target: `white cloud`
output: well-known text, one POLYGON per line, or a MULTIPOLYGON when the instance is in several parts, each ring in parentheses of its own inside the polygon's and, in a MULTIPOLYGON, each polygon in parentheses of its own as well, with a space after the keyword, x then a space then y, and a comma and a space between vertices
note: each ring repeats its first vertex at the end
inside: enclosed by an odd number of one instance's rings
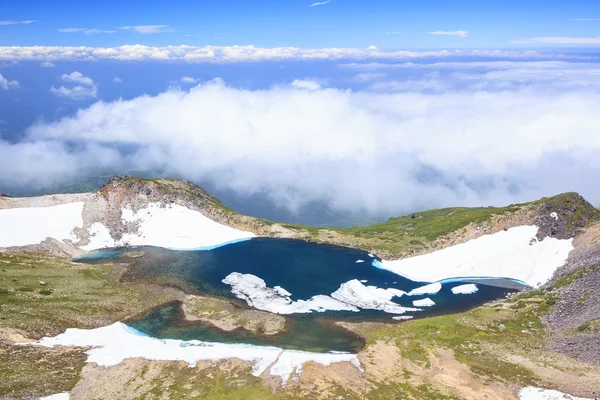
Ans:
POLYGON ((122 79, 116 76, 113 79, 113 83, 122 83, 123 81, 122 79))
POLYGON ((321 48, 305 49, 293 47, 263 48, 252 46, 208 46, 200 47, 183 45, 159 47, 140 45, 125 45, 117 47, 101 47, 25 46, 0 46, 0 61, 53 61, 58 60, 81 61, 115 60, 120 61, 179 61, 191 63, 199 63, 212 62, 217 63, 298 60, 399 60, 429 58, 452 58, 465 57, 531 59, 581 59, 587 56, 549 52, 502 50, 444 50, 428 51, 394 50, 390 51, 382 50, 370 45, 367 49, 349 48, 321 48))
POLYGON ((59 88, 51 87, 50 92, 58 96, 67 97, 76 100, 82 100, 86 98, 95 98, 97 95, 97 86, 91 78, 84 76, 81 72, 75 71, 69 74, 63 74, 61 77, 61 81, 69 83, 73 83, 76 85, 72 87, 59 86, 59 88))
POLYGON ((153 34, 167 32, 169 27, 168 25, 140 25, 136 26, 124 26, 116 28, 120 30, 133 31, 142 34, 153 34))
POLYGON ((199 82, 197 79, 191 77, 185 76, 181 78, 180 81, 185 84, 195 84, 199 82))
POLYGON ((37 20, 25 20, 21 21, 7 20, 3 20, 1 21, 0 22, 0 26, 16 25, 23 24, 28 25, 37 22, 37 20))
POLYGON ((600 44, 600 37, 537 37, 526 39, 513 41, 512 44, 531 44, 533 43, 542 44, 600 44))
POLYGON ((327 0, 329 1, 317 2, 313 3, 308 6, 310 7, 320 6, 328 4, 332 2, 332 0, 327 0))
POLYGON ((1 74, 0 75, 0 88, 4 90, 6 90, 19 87, 19 82, 15 80, 10 81, 7 79, 1 74))
POLYGON ((428 34, 433 35, 455 36, 459 37, 464 38, 468 36, 468 31, 462 30, 458 30, 456 31, 438 31, 428 32, 428 34))
MULTIPOLYGON (((293 208, 311 200, 326 200, 338 209, 369 210, 391 215, 411 210, 460 204, 467 205, 507 204, 570 190, 579 191, 594 202, 600 200, 600 188, 590 184, 600 173, 600 114, 596 111, 600 100, 600 87, 557 84, 551 80, 542 85, 509 85, 504 90, 468 89, 454 91, 416 90, 416 84, 384 93, 330 88, 301 89, 293 85, 278 85, 266 90, 247 90, 227 86, 220 79, 185 90, 175 88, 156 96, 143 96, 127 101, 99 102, 69 117, 50 123, 38 123, 27 130, 27 137, 22 143, 12 144, 0 141, 0 170, 9 172, 0 176, 0 186, 21 185, 47 185, 108 166, 113 168, 157 170, 198 181, 214 180, 220 188, 234 190, 241 194, 266 193, 281 206, 293 208), (74 140, 81 144, 74 148, 70 145, 74 140)), ((464 78, 475 83, 490 81, 488 73, 504 73, 503 81, 525 82, 527 63, 521 69, 485 70, 482 75, 464 78)), ((554 65, 555 75, 578 67, 554 65)), ((464 68, 460 73, 471 75, 474 71, 464 68)), ((535 64, 528 75, 540 70, 535 64)))
POLYGON ((85 34, 88 35, 104 33, 115 33, 118 31, 114 30, 104 30, 92 28, 93 29, 87 28, 61 28, 57 30, 62 33, 78 33, 80 32, 85 34))
POLYGON ((321 88, 320 84, 314 80, 308 79, 295 79, 291 84, 291 86, 300 89, 314 91, 312 90, 317 90, 321 88))
POLYGON ((365 73, 360 73, 355 76, 354 79, 359 82, 368 82, 382 79, 388 76, 384 73, 372 72, 363 72, 365 73))
POLYGON ((75 71, 69 74, 64 74, 61 76, 61 80, 65 82, 69 82, 78 83, 87 86, 93 86, 94 84, 93 80, 91 78, 84 76, 81 72, 75 71))
POLYGON ((39 65, 43 68, 51 68, 55 67, 55 64, 54 64, 50 62, 44 61, 46 62, 43 62, 39 65))

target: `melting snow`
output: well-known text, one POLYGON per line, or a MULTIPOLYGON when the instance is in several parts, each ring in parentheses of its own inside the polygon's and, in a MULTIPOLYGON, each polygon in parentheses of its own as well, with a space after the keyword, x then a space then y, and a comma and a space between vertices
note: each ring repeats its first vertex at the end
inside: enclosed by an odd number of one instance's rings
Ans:
POLYGON ((520 390, 519 395, 519 400, 593 400, 591 399, 571 396, 567 394, 557 391, 553 390, 549 390, 532 387, 527 387, 520 390))
POLYGON ((252 372, 254 376, 259 376, 268 370, 271 375, 280 376, 284 385, 293 373, 301 374, 304 362, 314 362, 325 366, 334 363, 349 362, 361 370, 359 359, 355 354, 341 353, 315 353, 287 350, 274 347, 255 346, 243 344, 227 344, 203 342, 195 340, 189 341, 151 338, 122 323, 116 323, 109 326, 90 330, 76 329, 67 329, 64 333, 52 338, 44 338, 33 344, 48 347, 60 346, 83 347, 94 347, 86 352, 88 356, 87 362, 93 362, 105 367, 114 366, 129 358, 144 358, 149 360, 184 361, 193 367, 199 360, 207 360, 212 361, 235 358, 254 363, 252 372))
POLYGON ((444 279, 458 277, 482 277, 487 276, 502 277, 520 280, 531 286, 537 287, 550 279, 557 268, 563 265, 573 247, 572 240, 561 240, 547 237, 543 241, 530 243, 539 229, 535 226, 520 226, 493 234, 480 237, 476 239, 428 254, 400 260, 386 261, 374 265, 391 271, 416 281, 436 282, 444 279))
POLYGON ((464 284, 466 285, 462 285, 454 287, 451 290, 453 294, 472 294, 478 291, 477 285, 473 284, 464 284))
POLYGON ((83 217, 82 217, 84 202, 76 202, 56 206, 46 207, 38 207, 3 209, 0 210, 0 247, 22 246, 40 243, 49 237, 59 240, 78 240, 73 233, 74 227, 83 227, 83 217))

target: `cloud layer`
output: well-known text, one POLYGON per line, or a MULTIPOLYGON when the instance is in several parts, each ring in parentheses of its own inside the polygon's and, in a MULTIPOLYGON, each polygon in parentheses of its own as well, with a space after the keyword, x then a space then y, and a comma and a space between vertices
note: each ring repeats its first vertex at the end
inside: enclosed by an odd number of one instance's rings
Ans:
MULTIPOLYGON (((301 79, 265 90, 250 90, 231 87, 217 79, 186 90, 174 88, 157 96, 142 96, 129 101, 100 102, 59 121, 31 126, 23 143, 0 143, 0 186, 47 185, 108 168, 157 170, 197 181, 214 181, 221 189, 230 189, 242 194, 266 193, 279 205, 294 209, 312 200, 324 200, 338 209, 361 210, 387 215, 440 206, 506 204, 571 190, 579 191, 593 201, 600 201, 600 188, 595 183, 600 172, 600 114, 596 111, 600 100, 599 86, 590 85, 593 65, 570 63, 510 63, 498 64, 441 63, 428 66, 354 64, 356 71, 417 68, 422 75, 437 73, 429 78, 448 89, 436 91, 399 87, 384 92, 371 90, 359 91, 322 87, 310 79, 301 79), (454 74, 464 74, 469 84, 456 88, 454 74), (534 77, 546 75, 543 70, 555 74, 541 86, 534 77)), ((385 84, 386 74, 362 77, 385 84)), ((82 85, 84 77, 69 75, 72 81, 82 85)))
POLYGON ((117 47, 101 47, 27 46, 0 46, 0 61, 56 61, 60 60, 81 61, 115 60, 128 61, 180 61, 193 63, 210 62, 237 62, 260 61, 306 60, 340 60, 344 59, 367 60, 395 60, 429 58, 449 58, 469 57, 531 59, 576 59, 582 56, 570 54, 545 53, 536 51, 489 50, 451 50, 421 51, 401 50, 385 51, 372 46, 365 49, 353 48, 329 48, 305 49, 293 47, 262 48, 253 46, 208 46, 200 47, 183 45, 162 47, 139 45, 125 45, 117 47))

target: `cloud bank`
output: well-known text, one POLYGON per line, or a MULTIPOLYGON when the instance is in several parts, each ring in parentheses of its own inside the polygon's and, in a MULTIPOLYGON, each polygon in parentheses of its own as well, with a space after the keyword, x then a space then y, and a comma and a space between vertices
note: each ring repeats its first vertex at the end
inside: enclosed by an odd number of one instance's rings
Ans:
MULTIPOLYGON (((453 66, 443 65, 424 67, 421 73, 439 72, 430 78, 451 89, 438 91, 398 88, 384 92, 371 90, 356 91, 340 88, 325 88, 301 80, 263 90, 250 90, 231 87, 218 78, 186 90, 176 87, 156 96, 142 96, 128 101, 100 102, 58 121, 37 123, 28 130, 24 141, 15 144, 0 142, 0 187, 16 187, 20 185, 48 185, 108 168, 156 170, 197 181, 215 181, 218 187, 246 195, 265 193, 281 206, 294 209, 313 200, 323 200, 340 210, 362 210, 387 215, 440 206, 507 204, 571 190, 578 191, 596 203, 600 200, 600 188, 595 183, 600 172, 600 113, 596 112, 600 99, 599 86, 587 85, 575 71, 591 69, 576 64, 510 63, 501 68, 485 64, 473 68, 459 63, 453 66), (539 84, 526 76, 539 76, 543 68, 563 77, 539 84), (443 72, 462 73, 467 70, 469 84, 460 88, 452 86, 456 78, 443 72), (495 73, 511 85, 488 85, 495 73)), ((397 68, 414 68, 408 64, 397 68)), ((369 77, 388 79, 383 75, 369 77)), ((374 66, 365 64, 363 70, 374 66)))

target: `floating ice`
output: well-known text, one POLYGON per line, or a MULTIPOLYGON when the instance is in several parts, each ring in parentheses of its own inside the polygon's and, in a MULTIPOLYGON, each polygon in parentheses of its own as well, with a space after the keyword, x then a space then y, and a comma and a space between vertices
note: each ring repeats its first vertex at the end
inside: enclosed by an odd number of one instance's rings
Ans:
POLYGON ((413 305, 416 307, 430 307, 435 305, 435 302, 428 298, 424 298, 426 299, 422 299, 413 301, 413 305))
POLYGON ((332 297, 344 303, 363 309, 367 309, 378 310, 393 314, 403 314, 409 311, 418 311, 417 309, 404 307, 397 304, 391 301, 392 297, 401 296, 405 293, 396 289, 384 289, 373 286, 366 286, 357 280, 352 280, 342 284, 338 290, 331 294, 332 297))
POLYGON ((437 282, 430 284, 411 290, 408 294, 408 296, 423 295, 429 295, 436 294, 440 291, 442 287, 441 283, 437 282))
POLYGON ((395 316, 391 318, 394 320, 408 320, 413 319, 413 316, 395 316))
POLYGON ((352 306, 339 301, 331 297, 323 295, 314 296, 308 300, 300 300, 294 301, 290 299, 290 295, 288 291, 280 287, 277 289, 267 287, 264 280, 252 274, 243 274, 235 272, 228 275, 222 282, 232 286, 232 291, 237 297, 246 301, 249 305, 258 309, 280 314, 309 313, 314 311, 323 312, 328 310, 339 311, 350 311, 359 312, 358 308, 352 306))
POLYGON ((466 285, 462 285, 454 287, 451 290, 453 294, 472 294, 478 291, 477 285, 473 284, 464 284, 466 285))
POLYGON ((365 261, 361 259, 360 259, 355 262, 356 263, 364 263, 365 261))

